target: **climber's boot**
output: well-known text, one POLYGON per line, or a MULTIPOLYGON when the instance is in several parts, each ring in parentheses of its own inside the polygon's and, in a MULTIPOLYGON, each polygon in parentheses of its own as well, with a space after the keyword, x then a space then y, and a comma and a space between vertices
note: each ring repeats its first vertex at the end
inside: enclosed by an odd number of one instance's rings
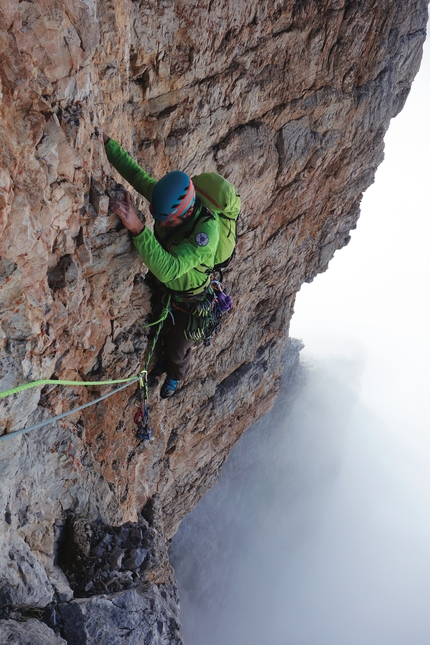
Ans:
POLYGON ((161 398, 168 398, 172 397, 175 393, 178 385, 178 381, 168 376, 167 376, 161 388, 160 393, 161 398))

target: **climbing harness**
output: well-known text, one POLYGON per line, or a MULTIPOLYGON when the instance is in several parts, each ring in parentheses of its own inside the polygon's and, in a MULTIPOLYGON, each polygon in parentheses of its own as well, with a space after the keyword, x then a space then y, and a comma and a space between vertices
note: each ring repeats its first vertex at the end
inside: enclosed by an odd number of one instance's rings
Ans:
POLYGON ((173 308, 188 314, 189 318, 187 327, 184 331, 185 339, 196 342, 203 341, 206 347, 210 345, 213 335, 219 332, 221 323, 221 316, 232 308, 232 298, 226 292, 223 286, 218 280, 212 279, 209 287, 201 294, 192 297, 176 296, 173 299, 173 308))
POLYGON ((138 400, 140 398, 140 404, 134 418, 138 428, 137 437, 141 440, 146 440, 151 438, 153 434, 149 427, 149 413, 147 379, 147 370, 164 321, 170 313, 170 295, 158 321, 143 326, 147 328, 158 324, 158 326, 144 368, 139 375, 127 378, 103 381, 78 381, 47 379, 43 379, 23 384, 0 393, 0 399, 16 394, 35 387, 47 385, 86 386, 95 386, 124 384, 114 390, 94 400, 56 416, 22 429, 5 434, 0 436, 0 443, 9 439, 54 423, 68 416, 98 403, 104 400, 135 383, 139 381, 138 400))

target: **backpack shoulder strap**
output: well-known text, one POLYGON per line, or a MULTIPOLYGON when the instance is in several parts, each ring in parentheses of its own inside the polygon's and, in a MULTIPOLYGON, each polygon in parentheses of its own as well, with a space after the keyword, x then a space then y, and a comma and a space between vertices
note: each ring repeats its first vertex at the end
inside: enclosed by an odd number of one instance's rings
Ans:
POLYGON ((195 218, 192 226, 188 232, 186 233, 185 237, 190 237, 193 233, 200 222, 207 221, 211 219, 216 219, 215 215, 202 203, 200 202, 201 206, 201 210, 195 218))

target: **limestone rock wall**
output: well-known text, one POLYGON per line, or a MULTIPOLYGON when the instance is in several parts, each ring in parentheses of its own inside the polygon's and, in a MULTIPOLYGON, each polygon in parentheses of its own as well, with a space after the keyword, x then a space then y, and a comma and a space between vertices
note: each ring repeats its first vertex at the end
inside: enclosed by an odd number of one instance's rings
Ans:
MULTIPOLYGON (((166 537, 172 536, 182 518, 215 482, 224 459, 245 428, 271 407, 279 387, 295 295, 302 284, 326 269, 335 251, 346 245, 359 216, 360 200, 383 156, 383 138, 391 118, 401 110, 419 65, 427 18, 427 0, 342 0, 198 1, 24 0, 2 0, 0 16, 0 350, 0 391, 35 378, 99 380, 134 376, 142 366, 149 340, 143 326, 150 307, 144 267, 125 232, 109 209, 105 189, 118 177, 108 165, 96 127, 117 138, 154 177, 176 168, 192 173, 216 170, 234 182, 243 201, 236 260, 225 278, 236 305, 210 348, 196 347, 191 373, 174 400, 160 401, 156 390, 151 395, 151 419, 155 440, 144 445, 135 438, 133 387, 41 431, 0 443, 0 533, 5 544, 1 551, 3 604, 45 604, 51 599, 69 600, 70 588, 56 564, 56 551, 68 514, 83 514, 116 525, 135 519, 149 501, 161 509, 166 537), (23 557, 22 566, 8 560, 6 542, 23 557), (24 566, 41 582, 25 584, 24 566), (40 598, 22 598, 37 585, 40 598)), ((92 400, 106 390, 51 386, 32 390, 0 402, 0 433, 7 433, 92 400)), ((138 205, 147 213, 143 200, 133 193, 138 205)))

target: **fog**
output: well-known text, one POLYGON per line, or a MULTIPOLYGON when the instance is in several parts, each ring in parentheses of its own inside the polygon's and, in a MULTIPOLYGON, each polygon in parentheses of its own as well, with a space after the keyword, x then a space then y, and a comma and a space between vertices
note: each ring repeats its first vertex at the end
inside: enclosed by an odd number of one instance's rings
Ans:
POLYGON ((422 68, 403 112, 392 123, 386 139, 386 158, 363 201, 362 215, 349 247, 336 254, 327 273, 301 288, 290 334, 303 339, 304 378, 295 392, 282 391, 273 410, 245 433, 225 464, 219 483, 184 521, 172 544, 171 555, 177 572, 185 645, 428 645, 430 639, 430 352, 428 300, 430 267, 429 240, 430 229, 428 196, 430 138, 428 124, 430 81, 429 47, 427 42, 422 68))

